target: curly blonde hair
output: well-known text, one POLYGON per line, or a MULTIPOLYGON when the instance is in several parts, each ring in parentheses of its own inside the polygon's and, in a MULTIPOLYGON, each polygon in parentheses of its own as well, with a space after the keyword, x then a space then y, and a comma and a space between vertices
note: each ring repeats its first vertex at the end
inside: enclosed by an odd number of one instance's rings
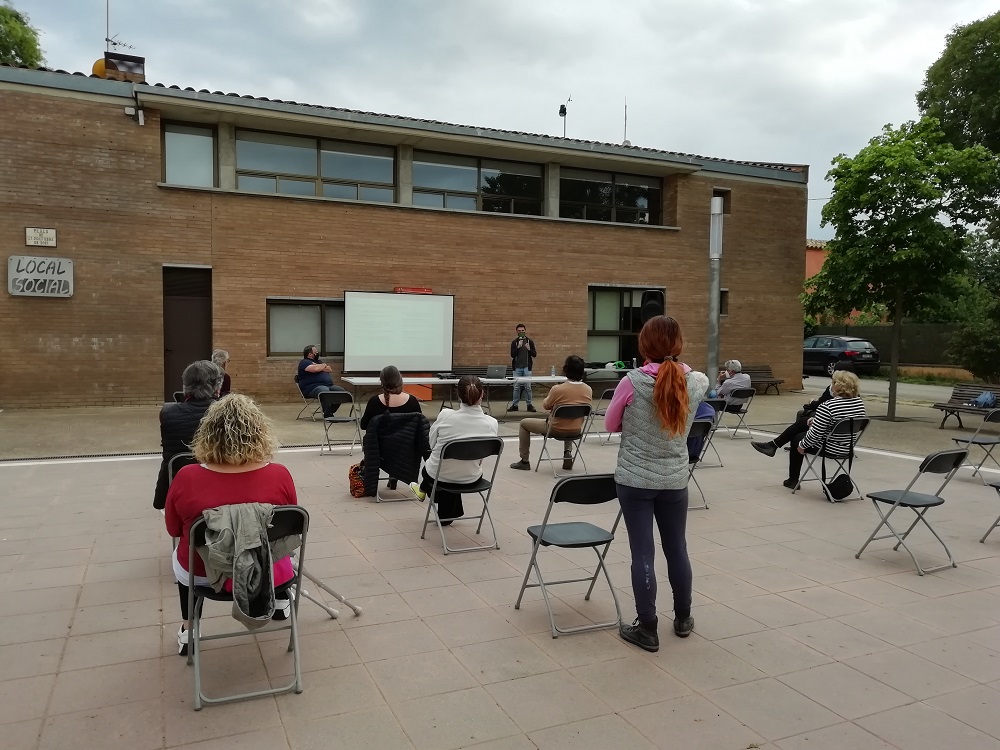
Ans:
POLYGON ((860 391, 860 383, 859 379, 854 373, 844 370, 834 371, 832 378, 832 387, 835 386, 838 395, 844 398, 850 398, 857 397, 860 391))
POLYGON ((270 421, 250 397, 240 394, 229 394, 211 405, 203 417, 192 442, 192 450, 197 460, 202 463, 232 465, 237 466, 268 461, 279 446, 270 421))

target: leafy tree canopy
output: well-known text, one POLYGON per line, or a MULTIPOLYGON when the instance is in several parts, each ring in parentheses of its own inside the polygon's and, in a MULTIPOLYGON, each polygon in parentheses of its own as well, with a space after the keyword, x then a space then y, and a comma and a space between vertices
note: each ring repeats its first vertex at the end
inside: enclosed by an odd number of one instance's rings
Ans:
POLYGON ((927 71, 924 83, 916 97, 921 113, 938 119, 948 140, 960 148, 975 145, 981 145, 1000 155, 1000 11, 988 17, 964 26, 956 27, 946 40, 946 46, 942 55, 927 71))
POLYGON ((0 7, 0 63, 37 67, 44 63, 44 57, 39 43, 38 32, 35 28, 31 26, 28 17, 8 3, 3 3, 0 7))

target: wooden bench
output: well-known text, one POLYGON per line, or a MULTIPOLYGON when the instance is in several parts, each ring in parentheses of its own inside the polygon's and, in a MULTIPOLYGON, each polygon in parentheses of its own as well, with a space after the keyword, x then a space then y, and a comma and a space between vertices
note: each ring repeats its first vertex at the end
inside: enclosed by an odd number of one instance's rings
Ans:
POLYGON ((772 369, 770 365, 756 365, 752 366, 743 366, 742 371, 750 376, 752 386, 760 392, 760 386, 765 386, 762 393, 766 394, 769 389, 774 388, 777 394, 780 395, 779 385, 786 381, 783 379, 775 378, 772 369))
POLYGON ((945 412, 939 429, 943 428, 947 418, 954 416, 957 420, 960 427, 964 427, 961 417, 962 414, 984 416, 997 407, 978 407, 969 405, 983 392, 990 391, 996 396, 997 404, 1000 404, 1000 386, 994 385, 960 383, 954 385, 950 398, 947 402, 934 404, 932 408, 945 412))

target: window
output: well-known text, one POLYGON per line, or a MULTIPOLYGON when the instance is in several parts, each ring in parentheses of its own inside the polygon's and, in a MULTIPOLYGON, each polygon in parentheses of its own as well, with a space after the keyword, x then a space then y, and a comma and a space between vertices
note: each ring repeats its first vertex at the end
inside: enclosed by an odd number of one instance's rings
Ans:
POLYGON ((164 181, 168 184, 204 187, 214 187, 216 183, 215 176, 215 134, 213 128, 167 123, 163 127, 164 181))
POLYGON ((620 360, 630 364, 633 358, 639 359, 638 344, 638 334, 642 327, 641 310, 643 292, 658 287, 626 288, 602 287, 590 287, 588 298, 588 346, 587 361, 602 364, 620 360))
POLYGON ((344 306, 343 300, 322 301, 267 300, 268 328, 268 356, 300 355, 305 346, 312 343, 318 346, 323 356, 342 356, 344 351, 344 306))
POLYGON ((720 316, 729 316, 729 289, 720 289, 720 316))
POLYGON ((542 215, 542 166, 536 165, 416 151, 413 162, 413 204, 419 206, 528 215, 542 215))
POLYGON ((713 191, 713 198, 720 197, 723 199, 723 215, 731 215, 731 202, 732 192, 730 189, 722 188, 715 188, 713 191))
POLYGON ((635 175, 616 174, 565 168, 560 171, 560 217, 595 221, 640 224, 661 224, 661 182, 659 178, 635 175))
POLYGON ((392 147, 344 142, 243 130, 236 130, 237 189, 242 190, 380 202, 393 202, 395 197, 395 152, 392 147))

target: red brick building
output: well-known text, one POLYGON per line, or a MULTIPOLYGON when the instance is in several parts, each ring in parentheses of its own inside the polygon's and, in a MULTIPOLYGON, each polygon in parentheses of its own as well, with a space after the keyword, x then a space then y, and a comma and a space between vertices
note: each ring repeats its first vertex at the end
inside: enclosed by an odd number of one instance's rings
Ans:
POLYGON ((336 369, 343 346, 344 290, 391 290, 399 285, 455 295, 455 365, 504 362, 516 322, 525 322, 540 351, 535 368, 546 372, 572 352, 597 361, 633 357, 641 291, 663 289, 667 311, 685 326, 685 360, 702 370, 706 361, 709 209, 713 194, 726 198, 720 357, 770 365, 793 388, 801 383, 801 292, 808 170, 803 166, 751 163, 180 88, 0 66, 0 240, 8 260, 8 279, 0 301, 0 406, 157 403, 178 387, 180 367, 220 346, 230 351, 234 388, 264 400, 295 399, 291 378, 303 346, 316 342, 336 369), (71 261, 72 296, 25 296, 12 292, 26 257, 71 261))

